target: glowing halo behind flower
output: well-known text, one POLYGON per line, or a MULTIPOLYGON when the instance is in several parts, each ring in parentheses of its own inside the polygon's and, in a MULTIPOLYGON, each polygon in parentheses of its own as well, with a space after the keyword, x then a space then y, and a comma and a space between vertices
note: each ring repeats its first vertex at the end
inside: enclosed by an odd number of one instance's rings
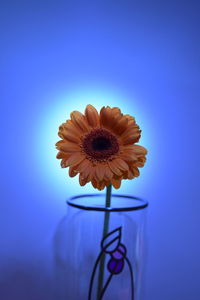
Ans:
MULTIPOLYGON (((107 105, 108 102, 112 107, 117 106, 121 107, 122 111, 137 116, 137 121, 141 126, 144 133, 139 141, 149 148, 155 147, 153 132, 151 129, 151 125, 146 117, 147 113, 145 106, 140 104, 142 99, 138 99, 132 95, 127 95, 126 91, 120 90, 116 88, 107 87, 103 86, 99 87, 98 86, 88 87, 76 86, 59 92, 58 90, 45 96, 41 97, 41 104, 33 134, 34 134, 32 141, 33 157, 34 167, 38 177, 40 177, 41 185, 47 187, 51 186, 51 190, 55 190, 56 195, 59 193, 66 198, 66 170, 60 168, 55 158, 57 152, 54 146, 58 139, 57 136, 58 128, 60 124, 60 120, 67 120, 70 116, 70 112, 78 108, 80 111, 84 111, 85 106, 89 103, 92 103, 96 108, 99 111, 103 105, 107 105)), ((144 170, 142 170, 143 175, 140 181, 133 181, 131 185, 126 180, 120 188, 122 192, 131 193, 134 185, 134 193, 136 193, 143 190, 141 183, 146 184, 147 177, 149 185, 152 177, 148 175, 151 170, 150 164, 147 164, 144 170)), ((93 191, 92 185, 86 185, 82 187, 79 184, 76 177, 67 179, 70 183, 67 189, 68 195, 73 194, 74 187, 78 193, 83 191, 87 193, 93 191)), ((156 152, 157 148, 152 150, 148 158, 152 160, 152 155, 159 155, 156 152)))

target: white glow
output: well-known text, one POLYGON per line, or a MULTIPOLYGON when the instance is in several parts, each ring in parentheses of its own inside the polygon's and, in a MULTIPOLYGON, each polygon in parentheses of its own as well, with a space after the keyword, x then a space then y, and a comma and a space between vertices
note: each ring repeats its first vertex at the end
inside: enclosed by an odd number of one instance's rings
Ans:
MULTIPOLYGON (((68 174, 68 169, 62 169, 60 166, 60 160, 56 159, 57 150, 55 148, 55 144, 59 139, 57 134, 59 125, 69 119, 71 112, 75 110, 82 111, 83 113, 87 104, 93 104, 99 111, 103 105, 104 106, 108 105, 112 107, 116 106, 120 108, 123 113, 133 115, 145 134, 140 140, 140 144, 148 148, 150 147, 150 140, 148 140, 148 135, 149 127, 144 117, 142 107, 140 107, 140 112, 137 107, 138 103, 133 99, 129 99, 117 91, 93 88, 77 88, 62 92, 62 95, 53 96, 43 108, 40 113, 35 131, 34 145, 35 147, 35 165, 39 176, 42 183, 46 183, 50 189, 54 189, 64 194, 69 193, 67 194, 93 193, 99 191, 94 189, 90 183, 83 187, 79 186, 78 177, 70 178, 68 174)), ((129 180, 123 181, 122 186, 117 192, 120 193, 132 193, 133 190, 137 192, 137 186, 138 182, 144 175, 142 170, 142 175, 137 179, 130 181, 129 180)), ((142 181, 146 180, 144 176, 142 181)))

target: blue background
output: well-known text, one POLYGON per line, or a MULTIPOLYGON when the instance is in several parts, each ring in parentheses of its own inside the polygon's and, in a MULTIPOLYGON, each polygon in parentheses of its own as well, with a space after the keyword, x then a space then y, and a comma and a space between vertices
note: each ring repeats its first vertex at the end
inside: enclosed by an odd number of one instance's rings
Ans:
POLYGON ((79 187, 76 176, 73 180, 67 176, 66 170, 61 170, 54 146, 58 139, 57 132, 58 126, 69 117, 71 110, 84 110, 85 105, 90 103, 99 108, 104 105, 119 106, 123 112, 134 115, 143 132, 140 144, 149 149, 147 165, 141 170, 141 175, 137 180, 123 182, 120 192, 140 196, 149 200, 148 226, 149 246, 147 273, 147 300, 196 300, 200 298, 199 275, 200 271, 199 214, 200 205, 199 192, 199 166, 200 50, 199 30, 200 24, 199 12, 200 6, 199 1, 128 1, 124 0, 106 1, 8 1, 1 3, 0 13, 1 51, 0 61, 1 107, 1 142, 0 263, 0 300, 31 299, 52 299, 50 267, 48 263, 49 243, 57 225, 66 212, 65 199, 71 195, 95 191, 91 186, 79 187))

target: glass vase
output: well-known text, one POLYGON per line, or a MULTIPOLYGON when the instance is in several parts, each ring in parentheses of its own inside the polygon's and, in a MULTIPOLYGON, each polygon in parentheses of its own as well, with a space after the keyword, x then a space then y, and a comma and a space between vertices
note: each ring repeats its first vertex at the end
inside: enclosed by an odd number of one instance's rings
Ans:
POLYGON ((72 197, 67 202, 67 214, 60 223, 57 228, 54 238, 54 273, 56 277, 56 299, 63 300, 116 300, 120 299, 133 300, 139 300, 143 299, 144 285, 144 270, 146 259, 146 237, 145 230, 147 202, 136 197, 112 194, 111 207, 105 208, 105 194, 91 194, 72 197))

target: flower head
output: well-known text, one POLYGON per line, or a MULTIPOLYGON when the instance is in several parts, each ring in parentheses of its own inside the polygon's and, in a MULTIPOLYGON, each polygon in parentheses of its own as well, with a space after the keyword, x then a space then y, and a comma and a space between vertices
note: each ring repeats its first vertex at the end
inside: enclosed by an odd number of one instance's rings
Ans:
POLYGON ((75 111, 70 114, 71 119, 62 124, 59 128, 58 136, 62 139, 55 144, 58 150, 57 158, 61 160, 61 168, 69 167, 69 176, 73 177, 79 174, 79 182, 82 187, 85 183, 91 182, 94 188, 101 190, 111 184, 117 189, 120 187, 122 179, 132 179, 139 176, 139 172, 138 168, 143 167, 146 160, 147 151, 144 147, 134 144, 139 141, 141 135, 141 131, 139 127, 136 123, 134 117, 122 114, 120 109, 116 107, 112 108, 108 106, 101 109, 99 114, 92 105, 86 105, 85 114, 75 111))

